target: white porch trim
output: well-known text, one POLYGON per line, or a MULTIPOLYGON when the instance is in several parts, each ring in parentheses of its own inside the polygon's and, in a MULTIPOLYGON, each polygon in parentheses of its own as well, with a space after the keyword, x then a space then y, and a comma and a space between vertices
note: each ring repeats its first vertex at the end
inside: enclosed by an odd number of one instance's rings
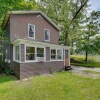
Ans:
POLYGON ((48 47, 57 48, 61 49, 59 48, 63 49, 70 50, 71 47, 67 46, 57 45, 48 43, 35 41, 31 40, 19 39, 17 39, 13 41, 10 43, 15 45, 19 44, 22 44, 31 45, 35 44, 33 45, 38 45, 48 47))

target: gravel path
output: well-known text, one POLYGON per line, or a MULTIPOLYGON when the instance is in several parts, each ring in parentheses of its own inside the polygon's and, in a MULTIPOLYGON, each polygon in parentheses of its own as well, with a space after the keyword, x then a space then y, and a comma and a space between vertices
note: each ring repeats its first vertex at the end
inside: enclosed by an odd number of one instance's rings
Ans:
POLYGON ((77 66, 79 67, 75 66, 71 66, 72 68, 71 72, 74 72, 85 77, 95 79, 100 78, 100 74, 96 74, 85 72, 85 70, 95 71, 96 72, 100 72, 100 68, 89 68, 83 67, 77 66))
POLYGON ((75 66, 70 66, 72 67, 72 71, 81 72, 87 70, 98 72, 100 72, 100 68, 91 68, 83 67, 77 66, 79 67, 75 66))

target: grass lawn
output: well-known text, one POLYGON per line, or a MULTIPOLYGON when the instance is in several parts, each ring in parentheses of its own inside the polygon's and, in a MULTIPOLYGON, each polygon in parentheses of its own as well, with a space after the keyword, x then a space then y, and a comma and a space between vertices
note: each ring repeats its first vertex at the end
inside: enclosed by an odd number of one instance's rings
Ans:
POLYGON ((80 56, 81 55, 74 56, 76 55, 71 55, 71 58, 73 58, 79 62, 71 62, 71 65, 79 66, 90 67, 96 67, 100 68, 100 61, 99 56, 95 58, 97 58, 99 59, 95 59, 95 60, 90 57, 92 56, 89 56, 88 61, 88 62, 87 64, 84 60, 85 58, 86 57, 82 55, 80 56))
POLYGON ((17 81, 14 77, 10 76, 6 77, 4 75, 0 76, 0 100, 100 100, 100 78, 96 79, 88 78, 86 78, 82 76, 77 75, 76 73, 70 72, 57 72, 57 73, 47 76, 40 76, 34 77, 30 79, 25 81, 26 80, 17 81))

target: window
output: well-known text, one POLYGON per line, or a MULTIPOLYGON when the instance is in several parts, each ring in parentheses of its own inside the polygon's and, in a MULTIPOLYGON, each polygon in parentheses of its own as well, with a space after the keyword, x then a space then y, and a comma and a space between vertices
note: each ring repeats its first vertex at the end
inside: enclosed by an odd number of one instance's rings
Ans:
POLYGON ((37 57, 44 57, 44 48, 37 48, 37 57))
POLYGON ((29 38, 31 38, 35 39, 35 25, 28 24, 28 34, 29 38))
POLYGON ((31 61, 35 60, 35 47, 26 47, 26 61, 31 61))
POLYGON ((45 30, 44 34, 45 38, 45 41, 50 41, 50 30, 46 29, 45 30))
POLYGON ((19 61, 19 45, 17 46, 15 46, 15 60, 18 61, 19 61))
POLYGON ((63 60, 63 50, 57 49, 51 49, 51 60, 63 60))
POLYGON ((57 50, 57 59, 60 60, 62 59, 62 50, 57 50))
POLYGON ((56 60, 56 50, 55 49, 51 49, 51 60, 56 60))

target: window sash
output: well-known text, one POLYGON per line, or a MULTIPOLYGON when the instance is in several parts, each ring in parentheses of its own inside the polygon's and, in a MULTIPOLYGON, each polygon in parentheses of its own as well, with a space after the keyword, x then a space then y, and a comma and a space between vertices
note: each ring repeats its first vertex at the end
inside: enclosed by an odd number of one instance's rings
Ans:
POLYGON ((57 59, 60 60, 62 59, 63 53, 62 55, 62 50, 59 50, 58 48, 57 53, 57 59))
POLYGON ((63 50, 57 49, 51 49, 50 53, 51 52, 50 58, 51 56, 51 60, 63 60, 63 50))
POLYGON ((26 61, 36 61, 36 58, 39 57, 45 57, 44 54, 44 48, 42 47, 36 47, 26 46, 26 56, 25 54, 26 58, 26 61), (33 48, 34 48, 34 49, 33 50, 33 48))
POLYGON ((28 24, 28 36, 31 38, 35 38, 35 25, 28 24))
POLYGON ((44 57, 44 48, 41 48, 37 47, 37 57, 44 57))
POLYGON ((25 54, 26 58, 26 61, 34 61, 36 58, 35 51, 35 47, 28 47, 27 45, 26 50, 26 56, 25 54))
POLYGON ((46 41, 50 41, 50 30, 46 29, 45 28, 44 36, 45 34, 45 39, 46 41))

